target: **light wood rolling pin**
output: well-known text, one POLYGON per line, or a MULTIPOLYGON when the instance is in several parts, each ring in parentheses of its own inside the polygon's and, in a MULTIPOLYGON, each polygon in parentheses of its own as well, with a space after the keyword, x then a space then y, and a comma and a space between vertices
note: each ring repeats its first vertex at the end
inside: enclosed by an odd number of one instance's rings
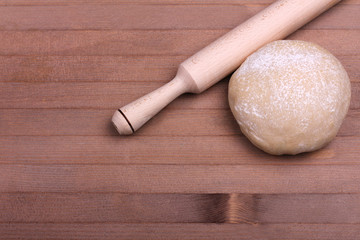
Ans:
POLYGON ((284 38, 337 3, 342 0, 279 0, 257 14, 226 34, 192 56, 179 65, 177 74, 173 80, 154 91, 121 108, 113 115, 112 122, 121 135, 128 135, 133 133, 162 109, 177 97, 186 92, 195 93, 200 93, 207 89, 222 79, 240 66, 243 61, 252 53, 264 45, 272 41, 284 38))

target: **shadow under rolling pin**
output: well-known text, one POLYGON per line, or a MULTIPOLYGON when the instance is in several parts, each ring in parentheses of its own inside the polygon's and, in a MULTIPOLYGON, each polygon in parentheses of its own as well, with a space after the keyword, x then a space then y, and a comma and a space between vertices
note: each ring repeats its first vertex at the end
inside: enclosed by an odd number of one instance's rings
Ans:
POLYGON ((134 101, 115 112, 112 118, 113 123, 120 135, 128 135, 132 134, 162 109, 180 95, 187 92, 192 93, 201 93, 222 79, 240 66, 243 61, 252 53, 267 43, 284 38, 328 9, 342 0, 279 0, 246 21, 192 56, 180 64, 176 77, 171 81, 158 89, 134 101))

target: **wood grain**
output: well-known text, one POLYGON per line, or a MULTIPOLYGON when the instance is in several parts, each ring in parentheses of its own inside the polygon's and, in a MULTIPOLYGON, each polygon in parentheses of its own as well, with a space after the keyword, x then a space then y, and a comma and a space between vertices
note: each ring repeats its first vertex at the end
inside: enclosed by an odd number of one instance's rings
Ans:
POLYGON ((203 164, 239 165, 265 165, 274 164, 286 166, 291 165, 355 164, 360 166, 358 161, 360 140, 359 136, 353 137, 338 137, 328 146, 320 151, 294 156, 287 156, 277 157, 268 155, 254 147, 246 138, 235 135, 229 136, 142 136, 122 137, 114 136, 110 137, 104 136, 100 137, 92 136, 6 136, 0 137, 0 164, 39 164, 44 165, 69 164, 73 165, 82 164, 100 165, 119 164, 171 164, 180 165, 185 164, 194 165, 203 164))
MULTIPOLYGON (((90 30, 82 31, 0 31, 0 55, 12 56, 17 55, 25 56, 42 55, 71 56, 102 56, 106 55, 117 56, 160 55, 174 56, 181 55, 192 55, 227 32, 229 30, 110 30, 106 31, 90 30)), ((360 55, 359 43, 360 31, 356 29, 352 30, 300 30, 291 35, 288 39, 295 39, 315 42, 327 49, 335 55, 360 55)))
MULTIPOLYGON (((143 5, 134 4, 98 5, 84 4, 70 5, 66 5, 60 6, 30 6, 0 7, 0 22, 5 23, 0 25, 0 30, 73 30, 138 29, 231 29, 266 7, 266 5, 255 6, 233 5, 153 5, 155 4, 143 5), (220 12, 226 13, 220 21, 213 21, 210 26, 209 21, 220 12)), ((358 13, 360 10, 360 5, 342 5, 329 11, 315 21, 307 25, 305 29, 360 29, 360 17, 358 13)))
MULTIPOLYGON (((109 124, 109 116, 113 115, 113 110, 73 109, 0 109, 0 135, 5 136, 105 136, 119 136, 113 126, 109 124), (25 133, 23 129, 27 129, 25 133)), ((215 136, 242 135, 233 115, 229 109, 172 109, 170 108, 160 113, 151 121, 142 128, 136 135, 141 136, 208 136, 210 135, 215 136)), ((358 121, 360 114, 360 110, 351 110, 347 115, 343 124, 338 133, 338 136, 360 136, 360 122, 358 121)))
POLYGON ((244 194, 130 194, 108 193, 4 193, 0 195, 0 223, 29 223, 33 222, 42 223, 101 223, 105 222, 128 223, 210 223, 221 222, 262 224, 285 223, 315 223, 320 224, 325 222, 331 224, 360 224, 360 211, 357 207, 360 202, 360 194, 273 194, 268 195, 258 194, 254 195, 244 194), (231 215, 236 215, 235 219, 231 215))
MULTIPOLYGON (((162 86, 162 83, 154 82, 103 82, 79 83, 75 82, 45 83, 23 83, 5 82, 0 84, 0 108, 12 108, 16 109, 21 108, 53 108, 98 109, 109 109, 116 110, 121 106, 134 100, 162 86)), ((187 109, 196 109, 203 108, 220 109, 228 108, 227 92, 228 80, 227 78, 201 94, 186 94, 179 97, 166 108, 187 109)), ((355 81, 352 85, 352 93, 350 109, 354 110, 360 108, 360 83, 355 81)))
POLYGON ((259 194, 300 193, 360 193, 360 186, 359 165, 242 165, 227 166, 223 165, 103 165, 100 161, 100 165, 2 165, 0 171, 0 192, 14 193, 19 192, 91 192, 95 193, 108 192, 135 193, 236 193, 259 194))
MULTIPOLYGON (((186 59, 186 56, 140 56, 136 57, 128 56, 48 56, 41 55, 37 56, 0 56, 0 82, 73 82, 120 82, 125 81, 132 82, 141 81, 162 82, 162 83, 170 81, 175 75, 179 64, 186 59)), ((358 60, 347 56, 344 64, 354 79, 358 79, 357 72, 354 68, 358 65, 351 62, 358 60)))
POLYGON ((360 224, 288 224, 284 223, 278 224, 189 224, 136 224, 102 223, 67 224, 63 223, 58 224, 50 223, 24 223, 20 224, 4 223, 0 225, 0 230, 3 234, 0 239, 35 239, 40 240, 44 239, 67 240, 88 239, 93 240, 97 239, 101 240, 130 239, 128 240, 139 239, 203 239, 220 240, 224 239, 245 240, 263 239, 278 240, 280 235, 284 239, 298 239, 329 240, 354 240, 360 235, 360 224))
POLYGON ((0 225, 0 232, 4 233, 0 239, 14 239, 18 238, 25 239, 50 239, 63 240, 88 239, 92 240, 97 239, 101 240, 120 239, 199 239, 203 238, 210 239, 223 239, 248 240, 261 239, 278 240, 280 235, 284 239, 303 239, 326 240, 339 240, 340 235, 342 240, 354 240, 360 235, 360 224, 259 224, 170 224, 136 224, 102 223, 68 224, 62 223, 58 224, 50 223, 26 223, 18 224, 4 223, 0 225))
MULTIPOLYGON (((176 74, 178 65, 188 57, 186 56, 48 56, 41 55, 37 56, 0 56, 0 82, 113 82, 139 82, 143 81, 160 82, 164 83, 170 81, 176 74)), ((358 55, 350 56, 337 56, 345 68, 352 82, 360 82, 360 59, 358 55)))
MULTIPOLYGON (((252 6, 261 5, 266 5, 270 4, 274 2, 273 0, 179 0, 175 1, 171 0, 131 0, 133 1, 125 0, 102 0, 100 1, 86 0, 28 0, 1 0, 0 4, 5 6, 20 5, 26 6, 49 5, 65 5, 88 4, 102 5, 111 4, 113 5, 118 4, 142 4, 146 5, 150 4, 154 4, 178 5, 188 4, 195 5, 212 5, 217 4, 224 5, 222 4, 231 5, 248 5, 252 6)), ((344 0, 339 3, 339 5, 348 4, 360 4, 359 0, 344 0)))

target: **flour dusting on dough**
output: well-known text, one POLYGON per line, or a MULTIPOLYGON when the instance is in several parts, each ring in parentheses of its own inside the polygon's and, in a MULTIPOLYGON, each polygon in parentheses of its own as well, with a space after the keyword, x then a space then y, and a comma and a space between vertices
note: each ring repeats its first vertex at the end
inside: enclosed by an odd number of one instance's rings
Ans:
POLYGON ((271 142, 277 139, 278 143, 285 145, 291 142, 298 150, 289 153, 295 153, 311 147, 302 140, 311 135, 315 141, 331 137, 335 134, 327 129, 333 128, 337 131, 347 111, 350 99, 350 83, 345 71, 339 61, 327 51, 316 45, 307 42, 283 40, 270 43, 250 56, 234 74, 230 82, 229 95, 230 104, 234 105, 232 109, 240 124, 244 134, 256 134, 256 138, 260 138, 266 142, 271 142))

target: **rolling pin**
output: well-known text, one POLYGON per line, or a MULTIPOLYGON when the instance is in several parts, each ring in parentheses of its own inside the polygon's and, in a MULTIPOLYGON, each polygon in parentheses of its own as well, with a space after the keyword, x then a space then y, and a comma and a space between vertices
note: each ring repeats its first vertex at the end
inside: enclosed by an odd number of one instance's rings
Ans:
POLYGON ((222 79, 240 66, 243 61, 252 53, 264 45, 272 41, 279 40, 284 38, 337 3, 342 0, 278 0, 260 12, 201 50, 180 64, 175 78, 165 85, 117 110, 112 117, 112 121, 120 135, 129 135, 133 133, 162 109, 177 97, 186 92, 193 93, 201 93, 222 79))

